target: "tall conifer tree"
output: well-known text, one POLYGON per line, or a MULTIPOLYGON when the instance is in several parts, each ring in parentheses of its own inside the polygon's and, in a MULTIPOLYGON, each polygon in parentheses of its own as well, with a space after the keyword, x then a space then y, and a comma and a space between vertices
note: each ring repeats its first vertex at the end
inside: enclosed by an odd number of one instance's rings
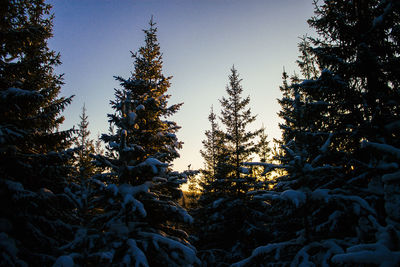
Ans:
POLYGON ((72 205, 64 191, 71 176, 71 151, 65 151, 72 142, 72 131, 56 131, 64 119, 60 114, 71 101, 71 98, 58 97, 62 83, 62 75, 55 74, 54 67, 60 64, 60 55, 48 48, 47 41, 52 35, 52 23, 53 17, 50 13, 51 6, 40 0, 34 1, 3 1, 0 5, 0 32, 1 36, 0 63, 0 188, 2 227, 1 232, 2 249, 0 265, 12 266, 27 263, 39 266, 51 265, 60 252, 57 248, 72 236, 72 228, 68 223, 73 220, 72 205))
POLYGON ((207 195, 212 192, 222 191, 222 187, 227 184, 220 183, 222 182, 217 179, 221 178, 225 179, 224 174, 223 166, 222 166, 225 162, 224 158, 223 160, 225 147, 223 133, 219 128, 217 121, 217 117, 212 107, 208 118, 210 122, 211 129, 205 132, 206 139, 202 141, 204 149, 200 151, 202 158, 203 156, 205 167, 202 171, 202 180, 200 183, 202 190, 203 199, 207 195))
POLYGON ((228 96, 227 98, 223 97, 220 101, 222 107, 221 116, 221 120, 226 129, 226 138, 230 153, 230 157, 229 162, 232 166, 233 172, 229 177, 234 181, 236 193, 242 193, 246 191, 245 180, 242 179, 241 170, 243 162, 249 161, 251 154, 258 150, 253 141, 260 131, 251 132, 246 128, 257 118, 251 114, 251 110, 248 106, 250 102, 250 97, 242 98, 243 89, 241 85, 241 80, 237 71, 233 66, 231 69, 231 75, 229 75, 229 83, 226 88, 228 96))
POLYGON ((134 60, 134 69, 130 78, 115 77, 123 88, 115 90, 115 99, 111 103, 114 113, 109 115, 109 121, 115 128, 114 132, 102 135, 102 140, 108 143, 111 157, 99 155, 95 156, 98 165, 104 168, 105 172, 95 176, 92 180, 97 186, 98 190, 93 200, 93 219, 81 232, 88 233, 84 243, 80 237, 81 233, 77 232, 76 243, 72 242, 69 247, 73 250, 80 247, 85 248, 85 253, 76 258, 83 263, 105 263, 113 265, 156 266, 188 266, 198 262, 195 249, 188 243, 188 236, 184 231, 179 229, 178 222, 191 223, 193 219, 175 201, 182 195, 179 187, 186 179, 189 172, 181 173, 171 172, 169 163, 179 156, 178 151, 182 143, 178 141, 175 134, 179 128, 175 122, 165 119, 177 112, 181 104, 169 106, 167 90, 170 86, 170 77, 165 77, 162 72, 162 57, 157 39, 155 24, 151 18, 149 29, 144 30, 146 43, 135 53, 131 53, 134 60), (93 229, 98 229, 94 234, 88 235, 93 229), (89 247, 84 247, 89 242, 89 247))
POLYGON ((399 212, 395 211, 399 204, 398 166, 394 163, 400 150, 396 131, 399 118, 399 71, 391 65, 399 60, 398 32, 400 13, 399 1, 336 1, 315 2, 315 15, 308 23, 318 31, 319 37, 307 39, 311 45, 305 50, 310 56, 302 57, 300 66, 305 78, 288 86, 294 93, 287 99, 293 103, 293 109, 284 110, 285 122, 282 126, 284 134, 285 165, 280 166, 289 171, 284 181, 279 178, 275 192, 260 192, 259 198, 272 201, 274 208, 285 209, 288 216, 278 217, 275 225, 284 225, 268 245, 255 249, 251 257, 240 262, 235 266, 241 266, 261 261, 275 262, 294 265, 379 265, 395 266, 399 264, 399 212), (318 75, 308 75, 312 62, 318 62, 318 75), (286 256, 273 259, 276 253, 286 256))
POLYGON ((221 120, 227 131, 217 130, 214 126, 215 116, 212 111, 209 117, 214 133, 215 142, 210 142, 213 131, 206 132, 207 136, 203 153, 210 157, 213 153, 208 149, 210 144, 215 143, 217 151, 214 157, 215 161, 205 161, 209 164, 214 163, 214 178, 207 186, 200 199, 201 207, 196 213, 199 226, 199 241, 197 245, 201 251, 200 256, 206 264, 221 266, 225 266, 241 258, 248 250, 250 244, 258 243, 259 235, 262 223, 260 219, 259 203, 252 203, 251 197, 246 196, 247 189, 255 187, 255 179, 250 174, 248 169, 243 167, 243 163, 250 160, 250 155, 257 151, 254 140, 261 131, 248 131, 249 124, 255 120, 248 106, 250 101, 250 97, 242 98, 242 88, 240 79, 236 69, 232 67, 229 82, 226 88, 228 96, 220 101, 222 106, 221 120), (221 240, 221 236, 226 237, 221 240))

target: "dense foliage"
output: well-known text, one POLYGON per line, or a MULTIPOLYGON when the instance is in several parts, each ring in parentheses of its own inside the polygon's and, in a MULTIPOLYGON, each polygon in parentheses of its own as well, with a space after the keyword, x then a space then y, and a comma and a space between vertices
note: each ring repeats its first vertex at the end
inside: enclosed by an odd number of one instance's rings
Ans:
POLYGON ((2 1, 1 6, 0 32, 1 36, 0 63, 0 162, 1 236, 1 263, 10 266, 28 264, 41 266, 51 264, 57 255, 61 254, 59 247, 73 237, 73 224, 76 220, 73 212, 74 204, 64 192, 73 174, 72 167, 72 150, 67 150, 72 142, 72 130, 64 131, 56 131, 64 119, 60 114, 71 101, 71 98, 58 97, 62 83, 62 76, 54 74, 54 67, 60 64, 59 55, 47 47, 47 41, 52 35, 52 18, 49 14, 50 6, 41 1, 2 1))
POLYGON ((115 77, 120 86, 115 92, 115 99, 110 101, 113 113, 108 115, 111 130, 96 143, 90 138, 89 121, 84 105, 77 129, 58 131, 64 119, 61 114, 72 98, 58 97, 64 80, 53 71, 60 62, 60 55, 48 48, 47 41, 52 35, 51 7, 42 0, 11 0, 0 3, 0 202, 0 266, 329 266, 400 266, 400 130, 400 2, 395 0, 336 0, 314 1, 315 15, 307 22, 317 33, 315 37, 304 36, 298 45, 300 54, 297 62, 301 74, 288 75, 284 70, 279 103, 282 135, 273 151, 264 126, 259 130, 250 130, 257 117, 251 113, 249 97, 244 97, 238 71, 232 66, 219 117, 212 107, 209 115, 210 129, 206 131, 201 152, 205 166, 200 172, 189 170, 180 173, 172 170, 172 161, 178 157, 183 144, 176 135, 180 127, 171 118, 183 104, 168 105, 171 77, 164 76, 162 56, 157 38, 157 28, 152 18, 144 31, 145 43, 132 55, 133 69, 129 78, 115 77), (180 186, 189 180, 191 192, 182 193, 180 186))

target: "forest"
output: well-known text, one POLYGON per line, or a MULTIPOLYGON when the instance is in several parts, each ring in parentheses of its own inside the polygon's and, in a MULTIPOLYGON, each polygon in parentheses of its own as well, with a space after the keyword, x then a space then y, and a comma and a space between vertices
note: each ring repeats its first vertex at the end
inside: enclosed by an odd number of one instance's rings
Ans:
POLYGON ((205 166, 198 170, 175 171, 171 162, 178 157, 183 144, 177 137, 180 126, 170 118, 180 110, 183 103, 169 105, 171 77, 164 76, 162 52, 157 36, 156 18, 151 18, 143 34, 142 46, 131 54, 132 66, 130 77, 115 76, 119 86, 110 102, 113 113, 108 114, 109 130, 97 139, 92 138, 88 127, 90 122, 84 105, 76 128, 59 130, 64 120, 63 111, 73 102, 73 96, 62 98, 63 75, 57 74, 54 68, 61 64, 60 54, 49 48, 48 41, 53 35, 53 8, 44 0, 7 0, 0 4, 0 188, 0 266, 52 266, 56 267, 89 266, 328 266, 400 266, 400 0, 334 0, 314 1, 314 14, 307 22, 318 34, 314 37, 303 37, 298 44, 299 56, 296 62, 301 72, 292 76, 283 70, 280 99, 281 137, 270 141, 265 128, 250 131, 250 125, 257 119, 251 110, 251 98, 243 94, 242 79, 236 66, 231 67, 224 96, 219 99, 221 110, 217 115, 212 106, 208 115, 209 129, 204 133, 203 148, 200 152, 205 166), (188 184, 189 191, 182 192, 183 184, 188 184))

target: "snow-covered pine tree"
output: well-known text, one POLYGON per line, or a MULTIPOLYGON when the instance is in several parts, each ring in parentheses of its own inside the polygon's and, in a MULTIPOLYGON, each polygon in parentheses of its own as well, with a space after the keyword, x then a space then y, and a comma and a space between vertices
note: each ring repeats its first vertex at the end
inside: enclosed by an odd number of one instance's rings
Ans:
POLYGON ((178 222, 191 223, 192 219, 183 208, 174 201, 181 196, 180 186, 192 172, 188 171, 182 174, 170 171, 169 163, 179 156, 178 151, 183 143, 178 141, 175 134, 179 128, 174 121, 165 120, 176 112, 182 104, 168 106, 168 96, 167 91, 170 86, 170 77, 165 77, 162 73, 162 57, 157 39, 155 24, 151 18, 149 29, 144 30, 145 36, 145 45, 138 49, 138 53, 131 53, 134 60, 134 69, 131 77, 127 79, 116 77, 123 88, 115 90, 115 100, 110 102, 115 113, 109 115, 109 122, 116 127, 115 133, 102 135, 102 139, 108 144, 113 153, 109 153, 110 157, 99 155, 94 156, 98 165, 103 167, 105 172, 92 178, 98 187, 97 195, 93 200, 93 218, 90 225, 81 229, 84 234, 78 233, 75 241, 70 244, 69 249, 81 250, 79 248, 88 245, 85 254, 79 254, 75 261, 90 264, 101 264, 145 266, 188 266, 198 263, 195 248, 188 243, 188 234, 179 228, 178 222))
MULTIPOLYGON (((289 206, 282 203, 291 202, 290 219, 280 219, 279 224, 285 226, 286 235, 271 241, 268 245, 254 249, 252 256, 235 265, 244 266, 258 262, 273 262, 296 265, 330 264, 398 266, 400 262, 399 243, 399 217, 395 207, 400 205, 398 192, 399 184, 397 158, 399 145, 395 126, 399 120, 399 72, 391 67, 399 60, 398 34, 400 7, 398 1, 359 1, 325 1, 321 4, 315 3, 315 16, 308 22, 319 32, 319 38, 310 39, 312 45, 308 52, 317 60, 320 71, 319 75, 290 85, 297 91, 304 106, 304 115, 312 112, 312 106, 319 106, 319 115, 313 117, 302 131, 302 135, 309 133, 314 138, 305 142, 298 138, 283 142, 288 155, 293 154, 293 160, 288 160, 285 167, 289 173, 288 178, 275 192, 265 192, 259 197, 264 200, 269 199, 280 208, 287 210, 289 206), (303 217, 302 230, 299 223, 294 228, 288 223, 303 217), (288 145, 298 148, 308 148, 300 155, 296 150, 288 149, 288 145), (319 145, 320 155, 314 153, 319 145)), ((284 132, 291 127, 287 124, 284 132)))
POLYGON ((56 131, 64 119, 60 114, 71 101, 71 98, 58 97, 62 83, 62 75, 54 74, 54 67, 60 64, 60 55, 48 48, 47 41, 52 35, 52 21, 53 17, 50 13, 51 6, 40 0, 33 1, 2 1, 0 11, 0 30, 1 34, 0 65, 0 197, 1 203, 0 214, 1 219, 0 227, 1 243, 0 265, 12 266, 28 264, 38 266, 50 265, 60 253, 59 246, 74 236, 69 223, 74 220, 72 203, 64 191, 71 174, 72 151, 66 150, 71 144, 73 131, 56 131))

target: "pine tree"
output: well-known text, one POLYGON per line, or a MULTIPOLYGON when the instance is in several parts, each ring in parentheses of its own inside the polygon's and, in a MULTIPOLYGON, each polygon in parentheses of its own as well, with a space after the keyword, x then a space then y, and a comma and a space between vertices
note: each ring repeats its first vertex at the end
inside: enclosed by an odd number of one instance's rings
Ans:
POLYGON ((93 162, 92 154, 103 154, 99 138, 96 142, 90 138, 89 123, 85 105, 82 108, 82 112, 80 116, 80 120, 77 131, 77 136, 74 142, 77 150, 77 157, 74 163, 76 170, 76 176, 75 178, 66 191, 75 202, 77 207, 78 207, 80 219, 84 221, 88 220, 90 216, 88 213, 91 196, 94 190, 92 178, 96 175, 101 173, 102 169, 96 166, 93 162))
POLYGON ((75 145, 79 148, 77 162, 78 169, 79 175, 82 179, 87 179, 95 174, 96 174, 96 169, 92 162, 93 159, 90 156, 90 154, 100 154, 101 147, 99 147, 98 140, 96 145, 90 137, 90 132, 88 128, 89 124, 88 117, 86 114, 86 109, 85 104, 82 108, 82 112, 80 116, 80 122, 78 125, 78 133, 77 131, 78 136, 75 141, 75 145))
POLYGON ((201 155, 204 160, 205 167, 202 171, 202 179, 200 184, 202 191, 203 197, 209 193, 214 192, 221 191, 221 187, 217 185, 217 179, 224 176, 221 164, 223 164, 222 156, 224 148, 224 143, 222 142, 223 134, 218 125, 216 120, 217 118, 212 106, 208 119, 210 122, 211 129, 205 132, 206 139, 202 141, 204 149, 200 151, 201 155))
MULTIPOLYGON (((263 125, 262 127, 259 134, 259 139, 257 143, 255 145, 257 148, 257 154, 260 162, 263 163, 269 163, 272 161, 271 156, 271 150, 268 139, 267 140, 268 136, 266 133, 266 129, 263 125)), ((260 189, 264 187, 265 187, 265 183, 266 179, 269 179, 269 173, 268 169, 264 166, 260 168, 259 166, 254 166, 253 163, 245 163, 245 165, 250 165, 249 172, 256 179, 256 183, 254 183, 254 187, 249 189, 250 190, 255 190, 256 188, 260 189)))
POLYGON ((231 69, 231 74, 229 77, 229 83, 226 89, 228 96, 228 98, 223 97, 220 101, 222 107, 221 116, 221 120, 226 129, 226 138, 228 141, 228 145, 230 152, 230 164, 232 165, 233 173, 229 175, 235 184, 235 189, 236 193, 242 193, 247 191, 244 178, 242 179, 241 171, 243 162, 249 161, 251 154, 257 151, 257 147, 255 145, 253 140, 261 131, 250 132, 245 128, 257 118, 251 114, 251 110, 248 106, 250 102, 250 97, 242 98, 243 89, 241 85, 241 80, 234 66, 231 69))
POLYGON ((206 176, 209 176, 212 180, 216 173, 216 168, 217 162, 216 160, 218 147, 217 146, 217 137, 218 125, 216 121, 216 115, 213 110, 212 106, 211 109, 208 119, 210 121, 211 129, 205 132, 206 138, 207 139, 202 141, 204 148, 205 149, 200 151, 201 155, 204 159, 205 163, 205 168, 204 172, 206 176))
POLYGON ((72 143, 72 130, 56 131, 64 119, 60 114, 71 101, 71 98, 58 97, 63 82, 62 75, 54 74, 54 67, 60 64, 60 55, 48 48, 47 41, 52 35, 52 23, 53 17, 50 13, 51 6, 40 0, 35 1, 3 1, 0 6, 1 17, 0 22, 1 41, 0 60, 0 179, 1 186, 0 199, 2 204, 0 210, 2 219, 1 240, 2 238, 0 265, 13 266, 27 264, 42 266, 52 264, 60 252, 58 248, 72 237, 72 228, 69 223, 74 222, 73 203, 64 191, 72 176, 71 158, 73 151, 67 149, 72 143))
POLYGON ((268 162, 270 156, 271 150, 271 149, 269 145, 268 136, 265 131, 267 129, 263 126, 259 135, 259 140, 256 146, 258 147, 258 151, 257 153, 261 162, 268 162))
POLYGON ((139 49, 138 53, 131 53, 134 60, 134 70, 131 77, 127 79, 116 77, 123 88, 115 90, 115 100, 110 101, 115 113, 109 115, 110 123, 116 128, 114 133, 102 135, 102 140, 108 143, 111 153, 104 155, 95 155, 97 163, 105 172, 93 177, 92 181, 97 187, 97 193, 93 199, 93 220, 80 231, 86 233, 84 240, 78 232, 75 241, 70 244, 68 249, 85 248, 85 244, 90 244, 78 258, 80 263, 146 266, 183 266, 198 263, 195 249, 189 244, 187 233, 180 229, 179 223, 191 223, 193 219, 175 202, 182 194, 178 187, 196 172, 190 171, 179 173, 170 171, 169 163, 179 156, 177 150, 182 146, 175 134, 179 128, 175 122, 164 119, 178 111, 181 104, 168 106, 168 96, 167 91, 170 86, 170 77, 166 78, 162 73, 162 57, 157 39, 155 23, 151 19, 149 29, 145 30, 145 45, 139 49))
POLYGON ((271 216, 276 208, 286 210, 287 216, 278 217, 274 225, 282 225, 285 229, 279 229, 277 236, 271 239, 269 244, 254 250, 251 257, 240 262, 235 266, 241 266, 259 261, 276 261, 280 263, 296 265, 306 264, 351 265, 382 265, 395 266, 399 264, 399 215, 395 207, 399 207, 398 196, 398 166, 393 164, 396 160, 399 146, 395 126, 399 120, 399 108, 398 71, 390 67, 398 58, 398 32, 400 8, 398 1, 360 1, 325 1, 321 4, 315 2, 315 16, 308 22, 319 32, 319 37, 308 39, 311 45, 307 50, 309 62, 300 66, 304 75, 314 59, 318 62, 318 76, 310 75, 298 82, 294 82, 288 87, 293 89, 294 94, 287 98, 295 104, 291 114, 284 111, 286 122, 283 129, 287 139, 282 142, 285 156, 285 168, 289 173, 284 181, 278 181, 276 190, 259 194, 260 199, 272 201, 271 216), (272 258, 277 253, 286 257, 272 258))
POLYGON ((246 191, 256 186, 256 180, 242 164, 249 160, 251 154, 257 151, 253 140, 262 132, 260 131, 251 132, 247 130, 248 125, 255 120, 248 107, 250 97, 243 99, 241 95, 243 90, 240 84, 241 80, 235 68, 232 68, 227 88, 228 98, 222 98, 221 103, 223 108, 221 119, 226 128, 226 132, 219 130, 215 122, 216 115, 212 111, 209 117, 211 124, 211 131, 206 132, 207 139, 203 142, 205 149, 202 153, 207 165, 212 173, 211 180, 203 184, 203 191, 200 200, 200 208, 195 213, 199 230, 198 234, 199 240, 196 244, 201 251, 199 255, 205 265, 225 266, 243 257, 254 244, 259 244, 260 230, 264 227, 259 202, 253 202, 251 197, 246 196, 246 191), (221 236, 226 237, 221 240, 221 236))

